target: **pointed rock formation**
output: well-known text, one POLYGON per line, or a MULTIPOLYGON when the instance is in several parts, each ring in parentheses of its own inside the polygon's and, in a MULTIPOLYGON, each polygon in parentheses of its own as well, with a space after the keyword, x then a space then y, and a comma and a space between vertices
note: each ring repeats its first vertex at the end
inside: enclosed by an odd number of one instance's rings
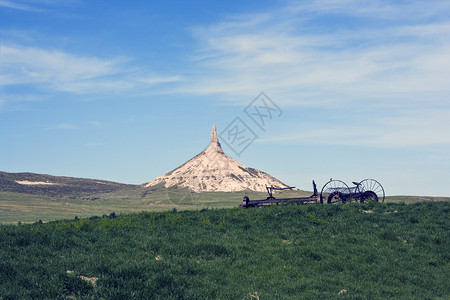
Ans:
POLYGON ((221 146, 218 138, 215 123, 211 133, 211 140, 208 148, 197 155, 179 167, 164 175, 156 178, 150 182, 143 185, 147 187, 159 185, 166 187, 176 186, 181 187, 186 187, 196 192, 207 191, 222 191, 227 192, 247 190, 266 192, 266 186, 288 187, 284 184, 270 175, 259 170, 247 167, 225 154, 221 146))
POLYGON ((210 148, 212 144, 213 146, 214 147, 219 146, 217 147, 221 148, 221 146, 219 142, 216 129, 216 125, 214 124, 213 123, 213 128, 211 133, 211 137, 210 146, 210 148))

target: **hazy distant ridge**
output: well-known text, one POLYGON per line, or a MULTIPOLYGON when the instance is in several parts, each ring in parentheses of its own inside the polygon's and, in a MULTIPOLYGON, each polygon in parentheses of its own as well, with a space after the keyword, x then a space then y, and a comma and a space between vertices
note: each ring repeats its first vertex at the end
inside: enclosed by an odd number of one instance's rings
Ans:
POLYGON ((108 193, 137 187, 136 185, 132 185, 96 179, 78 178, 62 176, 55 176, 44 174, 38 174, 26 172, 24 173, 10 173, 0 171, 0 192, 10 192, 31 194, 51 196, 78 196, 97 193, 108 193))

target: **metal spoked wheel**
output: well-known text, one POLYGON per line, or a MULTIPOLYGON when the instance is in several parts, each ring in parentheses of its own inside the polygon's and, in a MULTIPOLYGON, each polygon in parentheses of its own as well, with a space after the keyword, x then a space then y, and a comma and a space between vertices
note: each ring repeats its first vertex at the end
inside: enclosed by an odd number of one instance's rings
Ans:
POLYGON ((349 195, 350 195, 350 191, 348 186, 342 181, 338 180, 331 180, 323 186, 320 196, 320 202, 323 203, 331 203, 346 202, 349 195))
POLYGON ((384 189, 381 184, 377 181, 373 179, 366 179, 361 181, 358 185, 357 189, 361 196, 360 197, 360 202, 382 202, 383 204, 385 197, 385 193, 384 189))

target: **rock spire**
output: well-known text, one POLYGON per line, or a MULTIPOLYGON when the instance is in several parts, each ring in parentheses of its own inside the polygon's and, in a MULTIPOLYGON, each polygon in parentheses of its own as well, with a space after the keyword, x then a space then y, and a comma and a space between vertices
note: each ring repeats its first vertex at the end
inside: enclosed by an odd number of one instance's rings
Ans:
POLYGON ((212 130, 211 135, 211 139, 210 143, 209 148, 214 147, 220 147, 218 148, 222 149, 220 143, 218 139, 216 127, 216 124, 214 124, 212 130))
POLYGON ((152 181, 143 185, 146 187, 155 186, 172 187, 170 186, 186 187, 196 192, 207 191, 223 191, 227 192, 247 190, 256 191, 266 191, 266 186, 288 187, 285 184, 270 175, 259 170, 247 167, 225 154, 218 139, 216 125, 214 124, 212 130, 210 143, 207 149, 203 151, 179 167, 163 175, 156 178, 152 181))

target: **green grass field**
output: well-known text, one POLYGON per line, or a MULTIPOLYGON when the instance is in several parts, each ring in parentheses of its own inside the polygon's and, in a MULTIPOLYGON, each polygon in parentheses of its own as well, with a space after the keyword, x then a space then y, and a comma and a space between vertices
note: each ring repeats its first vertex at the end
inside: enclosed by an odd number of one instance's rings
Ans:
MULTIPOLYGON (((198 210, 204 208, 234 208, 239 206, 244 196, 248 196, 252 199, 263 199, 267 198, 267 193, 249 192, 236 192, 232 193, 220 192, 213 192, 193 193, 187 189, 168 188, 153 191, 140 187, 107 193, 98 193, 73 196, 53 196, 11 192, 0 192, 0 224, 32 223, 41 220, 45 222, 60 219, 71 219, 77 217, 101 216, 105 214, 116 213, 125 213, 145 211, 167 211, 175 208, 179 210, 198 210)), ((402 196, 386 197, 385 202, 394 203, 400 202, 411 203, 426 201, 450 201, 449 198, 402 196)), ((275 197, 301 197, 310 196, 312 192, 304 192, 285 191, 276 193, 275 197)))
POLYGON ((283 205, 251 209, 205 209, 190 211, 144 212, 133 214, 121 214, 41 223, 0 226, 0 299, 341 299, 450 299, 450 224, 449 220, 450 202, 439 202, 421 202, 413 204, 395 203, 320 205, 283 205))

